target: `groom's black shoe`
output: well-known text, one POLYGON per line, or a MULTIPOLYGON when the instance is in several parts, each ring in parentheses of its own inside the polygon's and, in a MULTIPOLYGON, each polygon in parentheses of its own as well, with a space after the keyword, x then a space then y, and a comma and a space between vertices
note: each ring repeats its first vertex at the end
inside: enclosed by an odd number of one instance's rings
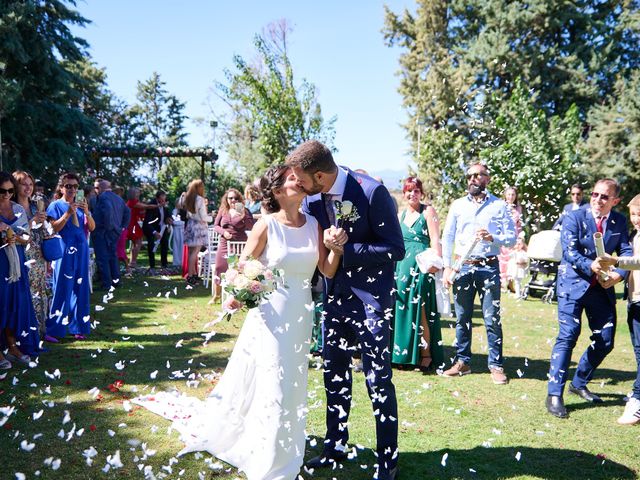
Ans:
POLYGON ((305 466, 310 469, 333 468, 336 464, 341 462, 347 459, 347 455, 345 452, 337 451, 323 451, 321 455, 312 458, 306 462, 305 466))
POLYGON ((374 476, 374 480, 395 480, 397 479, 399 470, 397 466, 390 470, 384 469, 379 469, 377 473, 378 474, 374 476))
POLYGON ((580 388, 574 387, 571 382, 569 386, 569 391, 574 394, 579 396, 588 402, 593 403, 603 403, 602 399, 597 395, 593 393, 586 387, 580 388))
POLYGON ((546 399, 546 407, 548 412, 553 415, 559 418, 568 418, 568 413, 564 405, 562 397, 553 395, 548 395, 546 399))

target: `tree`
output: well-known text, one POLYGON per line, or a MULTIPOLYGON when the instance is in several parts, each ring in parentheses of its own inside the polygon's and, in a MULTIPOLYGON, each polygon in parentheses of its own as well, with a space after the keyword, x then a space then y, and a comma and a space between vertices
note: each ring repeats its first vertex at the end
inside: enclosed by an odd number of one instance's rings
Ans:
POLYGON ((225 71, 228 84, 216 83, 217 93, 229 107, 229 120, 223 140, 231 161, 241 168, 246 179, 250 179, 262 173, 266 167, 283 161, 287 154, 298 144, 310 139, 317 139, 332 147, 335 133, 334 126, 336 118, 324 121, 314 85, 304 80, 296 87, 292 66, 287 51, 287 39, 290 29, 285 20, 269 25, 267 32, 256 36, 254 41, 257 52, 257 60, 251 64, 238 55, 234 56, 235 72, 225 71))
POLYGON ((37 2, 14 0, 8 0, 0 3, 0 60, 5 66, 0 83, 0 110, 5 169, 23 168, 42 178, 54 178, 61 170, 85 168, 82 140, 95 137, 100 130, 97 121, 78 107, 82 94, 77 86, 89 81, 72 68, 73 63, 84 61, 87 57, 86 51, 87 43, 70 32, 69 25, 84 26, 88 21, 67 5, 75 6, 75 1, 43 0, 37 2))
MULTIPOLYGON (((546 116, 562 118, 575 108, 581 121, 585 121, 590 108, 606 99, 614 90, 616 78, 628 79, 640 64, 640 6, 637 0, 579 0, 574 2, 550 0, 511 1, 495 0, 418 0, 415 14, 405 10, 400 16, 387 8, 383 33, 387 45, 400 47, 400 90, 409 119, 405 126, 414 154, 439 150, 442 144, 430 145, 424 141, 443 141, 454 132, 465 137, 469 157, 475 156, 483 141, 496 138, 496 120, 514 90, 517 78, 521 79, 522 87, 536 93, 529 101, 546 116), (436 129, 446 129, 448 133, 434 134, 436 129)), ((426 156, 417 160, 423 171, 439 172, 436 188, 447 173, 439 158, 426 156)))
POLYGON ((588 122, 591 129, 585 147, 585 151, 589 159, 587 166, 592 180, 606 176, 618 179, 624 185, 623 192, 624 204, 640 191, 640 72, 635 71, 629 80, 621 78, 617 82, 615 92, 607 103, 594 106, 590 112, 588 122))
POLYGON ((534 95, 529 94, 518 79, 510 98, 502 104, 495 123, 495 136, 483 142, 478 157, 485 162, 492 173, 491 187, 498 196, 509 185, 517 188, 527 222, 535 230, 552 225, 559 213, 559 207, 569 188, 578 179, 579 165, 578 148, 581 132, 581 124, 576 106, 570 108, 563 117, 555 115, 548 119, 544 111, 536 107, 534 95))
MULTIPOLYGON (((147 146, 164 146, 173 147, 186 145, 186 139, 187 135, 184 130, 184 121, 187 117, 184 114, 185 103, 181 102, 176 96, 169 94, 165 87, 167 82, 162 81, 158 73, 154 72, 149 79, 143 82, 138 81, 136 98, 139 102, 132 107, 131 114, 138 117, 137 121, 141 126, 141 131, 147 146)), ((163 165, 163 157, 157 157, 153 166, 156 171, 160 171, 163 165)))
MULTIPOLYGON (((170 205, 174 205, 182 192, 185 192, 190 181, 194 179, 200 178, 200 164, 196 159, 190 158, 185 158, 176 157, 168 159, 158 174, 158 187, 167 192, 167 197, 170 205)), ((205 177, 211 178, 211 182, 204 182, 208 190, 207 196, 216 208, 224 193, 230 188, 236 188, 243 192, 244 186, 234 171, 217 164, 212 166, 208 162, 205 166, 205 177)))

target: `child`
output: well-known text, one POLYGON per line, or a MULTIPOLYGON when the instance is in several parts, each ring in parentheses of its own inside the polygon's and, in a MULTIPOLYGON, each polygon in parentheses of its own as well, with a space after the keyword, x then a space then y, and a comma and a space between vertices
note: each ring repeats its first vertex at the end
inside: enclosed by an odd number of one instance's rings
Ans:
POLYGON ((509 254, 509 258, 507 266, 507 278, 509 282, 513 281, 516 298, 521 298, 523 290, 523 282, 527 273, 529 261, 527 253, 527 248, 523 232, 521 232, 518 237, 516 244, 509 254))
POLYGON ((630 219, 635 229, 632 238, 634 257, 621 257, 615 258, 610 256, 600 257, 596 260, 604 272, 611 266, 615 265, 619 268, 631 270, 626 288, 628 303, 628 323, 637 365, 637 375, 633 387, 633 393, 627 402, 622 416, 618 418, 617 423, 625 425, 632 425, 640 422, 640 233, 640 194, 634 197, 629 203, 630 219))

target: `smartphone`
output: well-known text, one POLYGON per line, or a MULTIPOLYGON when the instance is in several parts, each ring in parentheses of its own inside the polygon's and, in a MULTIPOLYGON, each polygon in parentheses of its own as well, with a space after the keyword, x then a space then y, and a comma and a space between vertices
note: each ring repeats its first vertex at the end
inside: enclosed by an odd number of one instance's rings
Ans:
POLYGON ((76 197, 75 201, 79 203, 82 202, 84 202, 85 198, 84 190, 80 189, 79 189, 76 195, 76 197))

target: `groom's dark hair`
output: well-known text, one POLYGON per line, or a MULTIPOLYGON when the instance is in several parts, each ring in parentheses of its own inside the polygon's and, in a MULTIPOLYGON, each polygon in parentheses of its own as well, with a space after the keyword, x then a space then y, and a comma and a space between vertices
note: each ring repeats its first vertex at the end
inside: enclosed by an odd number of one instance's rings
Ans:
POLYGON ((334 173, 337 168, 331 152, 327 147, 317 140, 312 140, 304 142, 300 145, 287 156, 286 163, 290 167, 300 167, 305 173, 312 174, 317 172, 334 173))

